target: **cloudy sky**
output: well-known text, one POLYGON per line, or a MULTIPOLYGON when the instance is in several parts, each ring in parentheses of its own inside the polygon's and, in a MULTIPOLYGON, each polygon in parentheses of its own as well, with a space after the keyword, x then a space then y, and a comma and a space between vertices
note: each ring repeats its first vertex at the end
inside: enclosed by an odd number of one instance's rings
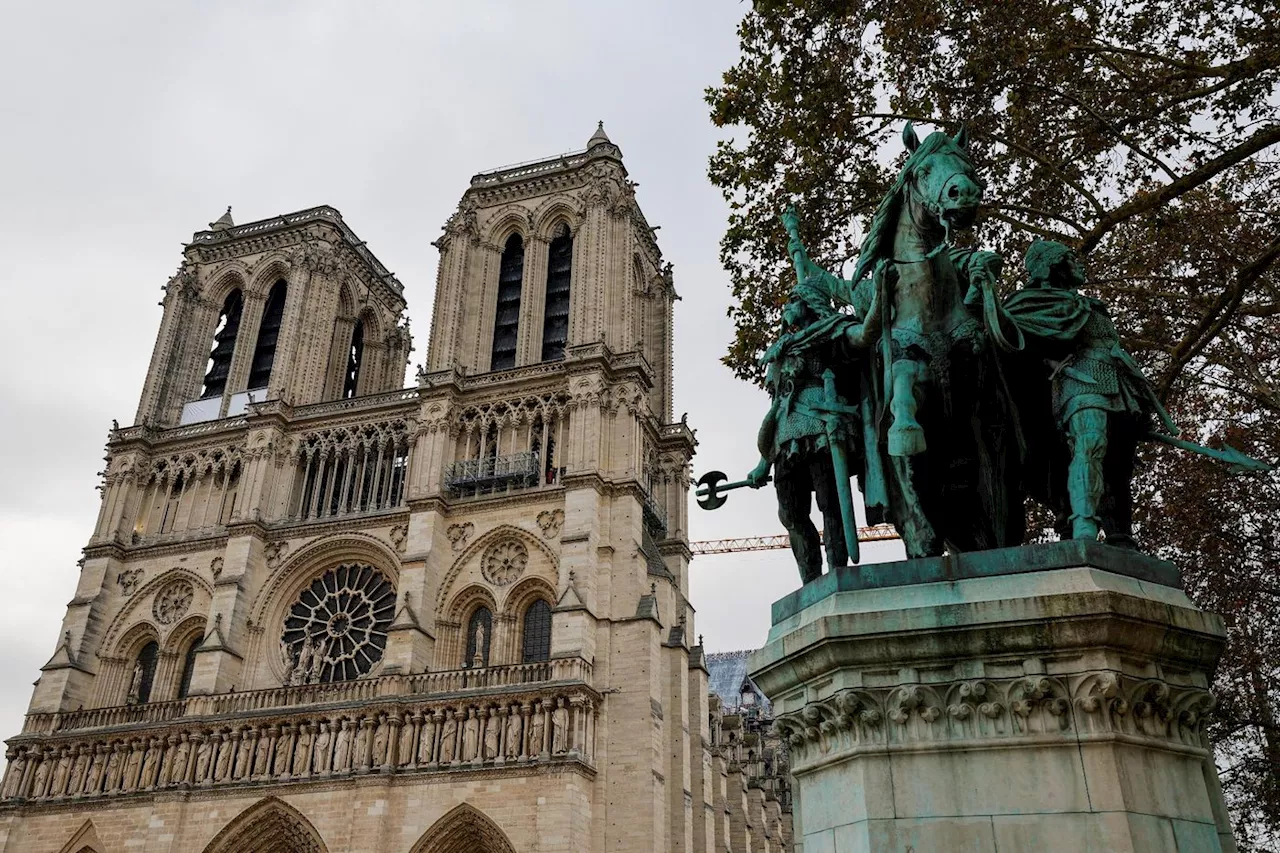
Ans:
MULTIPOLYGON (((425 351, 438 253, 430 244, 476 171, 582 148, 599 119, 622 150, 646 215, 654 225, 683 299, 677 306, 676 414, 686 411, 701 441, 694 471, 722 469, 735 478, 754 465, 754 426, 768 404, 762 393, 735 380, 718 361, 730 338, 727 279, 716 258, 727 207, 704 173, 719 132, 708 121, 702 94, 736 58, 736 26, 746 7, 736 0, 540 3, 309 2, 11 4, 0 34, 0 275, 6 304, 0 393, 3 409, 3 479, 0 489, 0 738, 17 732, 39 667, 48 659, 77 579, 76 561, 96 518, 103 443, 112 418, 131 424, 160 317, 160 288, 177 267, 182 243, 233 204, 236 221, 245 222, 320 204, 332 204, 406 286, 419 363, 425 351)), ((711 651, 758 646, 768 630, 768 604, 798 585, 787 551, 699 558, 692 569, 696 626, 711 651)), ((716 513, 692 511, 692 537, 706 539, 780 532, 770 493, 738 494, 716 513)), ((894 554, 893 545, 873 548, 873 558, 894 554)))

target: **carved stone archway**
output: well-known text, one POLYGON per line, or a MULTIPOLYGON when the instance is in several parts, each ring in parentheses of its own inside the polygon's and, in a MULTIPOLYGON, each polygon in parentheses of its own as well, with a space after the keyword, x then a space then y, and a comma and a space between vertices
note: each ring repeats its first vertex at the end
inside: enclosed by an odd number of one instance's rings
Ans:
POLYGON ((471 805, 463 803, 447 813, 433 824, 411 849, 410 853, 515 853, 514 848, 504 832, 489 818, 471 805))
POLYGON ((315 828, 305 816, 288 804, 274 797, 269 797, 251 806, 230 822, 204 849, 204 853, 327 853, 327 849, 315 828))
POLYGON ((61 848, 60 853, 105 853, 105 849, 98 836, 92 820, 86 820, 68 842, 61 848))

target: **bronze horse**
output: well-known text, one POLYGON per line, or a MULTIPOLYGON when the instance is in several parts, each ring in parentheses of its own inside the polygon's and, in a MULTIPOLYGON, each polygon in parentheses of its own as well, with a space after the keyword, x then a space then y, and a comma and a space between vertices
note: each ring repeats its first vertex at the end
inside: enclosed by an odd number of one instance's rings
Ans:
POLYGON ((873 372, 862 385, 873 398, 879 429, 876 449, 866 448, 868 460, 862 484, 871 518, 886 517, 898 527, 910 556, 935 555, 948 549, 964 551, 1021 544, 1025 524, 1017 473, 1023 448, 1015 411, 1000 369, 998 351, 1021 349, 1020 335, 1004 313, 994 288, 1001 261, 995 253, 952 248, 951 232, 971 226, 984 192, 968 154, 968 137, 963 128, 953 137, 937 131, 921 142, 909 123, 902 136, 910 155, 873 218, 851 280, 830 279, 834 296, 864 314, 872 299, 871 271, 887 259, 896 274, 892 298, 882 301, 882 335, 873 372))

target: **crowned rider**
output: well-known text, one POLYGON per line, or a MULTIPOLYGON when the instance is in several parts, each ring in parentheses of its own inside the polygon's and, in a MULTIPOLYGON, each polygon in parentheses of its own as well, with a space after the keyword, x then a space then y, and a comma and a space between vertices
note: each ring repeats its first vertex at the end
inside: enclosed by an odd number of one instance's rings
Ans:
MULTIPOLYGON (((793 235, 789 250, 796 265, 797 281, 783 307, 783 333, 760 359, 772 404, 760 427, 757 442, 762 459, 746 478, 756 489, 765 484, 772 466, 781 524, 786 528, 803 583, 822 575, 822 557, 817 530, 810 519, 811 494, 823 515, 823 530, 828 566, 834 569, 847 564, 850 550, 858 544, 846 542, 846 526, 838 490, 848 490, 849 452, 861 444, 861 428, 855 408, 844 403, 853 396, 837 391, 834 367, 846 367, 858 352, 875 344, 880 328, 877 290, 865 320, 835 311, 825 273, 810 262, 795 233, 795 211, 789 209, 784 219, 793 235)), ((839 370, 842 384, 857 376, 858 371, 839 370)))

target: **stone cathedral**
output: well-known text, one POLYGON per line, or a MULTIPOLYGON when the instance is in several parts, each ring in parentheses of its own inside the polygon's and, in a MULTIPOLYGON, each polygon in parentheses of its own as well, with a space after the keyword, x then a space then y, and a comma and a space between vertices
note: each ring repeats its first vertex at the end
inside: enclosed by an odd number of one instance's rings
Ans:
POLYGON ((687 489, 695 435, 672 415, 672 274, 637 203, 620 152, 600 127, 583 151, 476 175, 443 230, 429 346, 414 386, 401 387, 412 346, 402 286, 330 206, 236 226, 228 213, 194 236, 164 294, 163 315, 134 423, 110 430, 101 506, 53 654, 40 672, 22 732, 9 739, 0 803, 0 853, 436 853, 532 851, 780 852, 789 846, 790 816, 726 743, 688 596, 687 489))

